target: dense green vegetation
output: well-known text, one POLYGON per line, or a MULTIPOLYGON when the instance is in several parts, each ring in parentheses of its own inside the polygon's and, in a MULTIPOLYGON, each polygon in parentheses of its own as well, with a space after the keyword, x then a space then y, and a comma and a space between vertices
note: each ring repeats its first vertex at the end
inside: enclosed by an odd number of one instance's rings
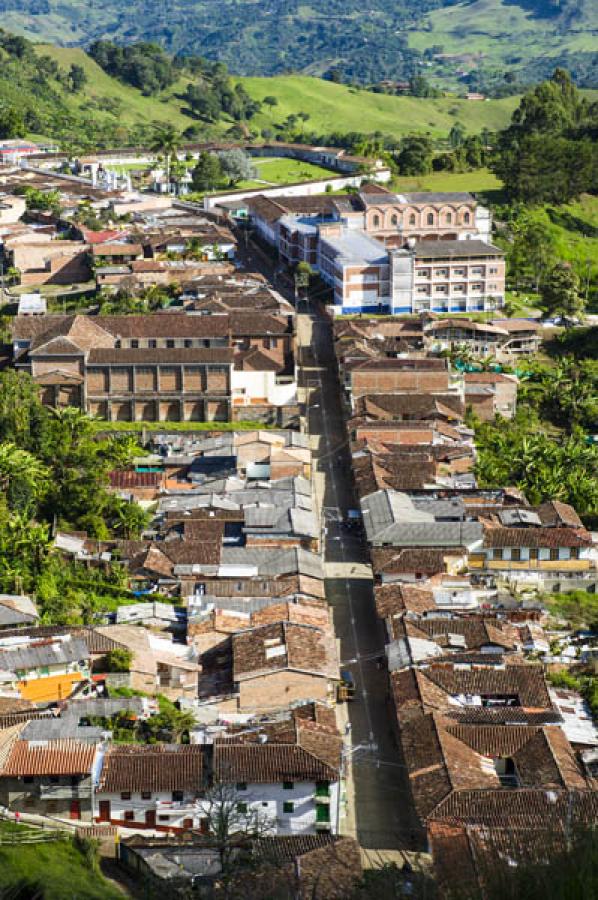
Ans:
POLYGON ((577 197, 583 192, 595 192, 598 188, 598 102, 590 102, 581 96, 565 70, 557 69, 550 80, 543 82, 524 95, 509 127, 500 134, 491 168, 504 182, 506 195, 509 200, 531 204, 546 203, 565 203, 577 197))
POLYGON ((597 73, 592 67, 596 50, 593 0, 579 0, 556 3, 551 0, 519 0, 510 4, 504 0, 483 0, 456 4, 450 0, 373 0, 366 9, 358 0, 322 0, 318 4, 292 0, 272 0, 259 4, 245 0, 223 0, 219 5, 200 0, 171 0, 166 7, 149 0, 108 0, 100 6, 79 0, 0 0, 0 9, 7 27, 33 38, 65 44, 85 45, 95 40, 118 37, 121 42, 154 41, 172 53, 197 54, 224 62, 238 74, 267 75, 296 71, 370 84, 383 78, 406 79, 417 73, 422 63, 433 64, 429 71, 435 79, 457 86, 510 86, 514 80, 529 82, 545 76, 553 65, 575 63, 582 78, 595 79, 597 73))
POLYGON ((35 386, 29 376, 9 370, 0 375, 0 590, 6 592, 35 592, 43 622, 76 623, 93 621, 96 614, 110 610, 130 598, 124 571, 117 566, 89 569, 81 562, 66 563, 51 551, 51 530, 64 528, 86 531, 91 537, 106 538, 110 536, 135 537, 147 524, 148 516, 137 504, 125 502, 107 490, 107 474, 111 469, 125 467, 140 451, 137 442, 131 436, 98 438, 94 422, 78 410, 70 407, 55 411, 41 406, 35 386))
MULTIPOLYGON (((488 423, 475 422, 478 457, 476 473, 481 486, 514 485, 521 488, 531 503, 536 504, 549 499, 558 499, 573 505, 590 526, 594 525, 598 516, 598 445, 589 442, 588 432, 594 430, 598 408, 598 360, 580 355, 560 356, 547 362, 530 363, 528 375, 520 385, 517 413, 511 422, 501 419, 488 423)), ((558 342, 553 351, 558 354, 558 342)))

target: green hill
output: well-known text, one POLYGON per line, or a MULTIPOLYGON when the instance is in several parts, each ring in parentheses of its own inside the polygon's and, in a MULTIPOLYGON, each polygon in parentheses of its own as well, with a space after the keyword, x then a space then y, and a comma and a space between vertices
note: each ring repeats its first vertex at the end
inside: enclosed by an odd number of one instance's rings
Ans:
POLYGON ((454 98, 426 99, 379 94, 307 76, 281 76, 268 78, 242 78, 244 86, 251 97, 260 100, 269 95, 276 97, 278 105, 270 109, 265 105, 252 121, 261 127, 281 123, 290 114, 304 112, 310 114, 305 126, 306 132, 314 131, 323 133, 355 131, 368 133, 379 131, 396 137, 417 131, 428 132, 435 137, 446 136, 456 121, 460 121, 470 133, 479 133, 485 128, 496 130, 506 127, 519 101, 518 97, 480 102, 460 100, 454 98))
POLYGON ((148 143, 153 123, 168 123, 195 140, 221 139, 233 125, 258 138, 265 129, 288 138, 288 116, 306 114, 307 119, 298 118, 294 126, 298 133, 317 140, 331 133, 344 134, 351 132, 372 133, 377 131, 395 138, 416 131, 427 132, 433 137, 446 137, 455 121, 460 121, 470 133, 499 129, 508 124, 518 98, 475 102, 450 98, 424 99, 378 94, 308 76, 281 76, 270 78, 242 78, 231 81, 232 90, 238 83, 244 88, 248 101, 274 97, 276 103, 262 103, 255 115, 244 126, 221 109, 210 123, 193 115, 183 94, 192 81, 202 91, 209 88, 210 72, 193 73, 187 68, 174 70, 170 85, 147 96, 137 88, 109 74, 82 49, 30 43, 0 31, 0 106, 12 106, 23 116, 27 133, 57 140, 63 145, 83 149, 106 146, 148 143), (75 90, 69 79, 72 66, 82 70, 83 86, 75 90))

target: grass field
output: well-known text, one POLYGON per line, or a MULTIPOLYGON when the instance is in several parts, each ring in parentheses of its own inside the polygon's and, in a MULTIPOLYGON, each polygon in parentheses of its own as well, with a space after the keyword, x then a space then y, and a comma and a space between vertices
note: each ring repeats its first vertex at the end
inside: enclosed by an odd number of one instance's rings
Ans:
MULTIPOLYGON (((122 900, 123 895, 99 874, 94 872, 87 866, 81 854, 69 839, 45 843, 0 845, 0 897, 11 897, 13 888, 25 881, 29 884, 36 883, 43 887, 43 897, 47 900, 122 900)), ((10 823, 1 823, 0 838, 5 839, 27 829, 10 823)), ((34 894, 22 892, 19 896, 34 896, 34 894)))
POLYGON ((459 173, 443 172, 437 172, 423 176, 404 176, 394 178, 392 184, 393 189, 404 191, 460 191, 483 192, 494 192, 502 190, 502 182, 491 172, 487 169, 479 169, 472 172, 459 173))
POLYGON ((425 99, 377 94, 360 89, 305 76, 280 76, 269 78, 245 78, 240 80, 252 98, 260 100, 269 95, 277 97, 278 105, 271 108, 265 107, 251 122, 263 128, 273 123, 280 124, 291 114, 307 112, 311 118, 305 123, 305 130, 326 133, 336 131, 352 131, 369 133, 377 131, 398 137, 411 132, 428 132, 435 137, 446 136, 456 121, 461 122, 469 133, 478 133, 485 127, 493 130, 502 128, 509 124, 512 113, 520 99, 516 97, 478 102, 449 98, 425 99))

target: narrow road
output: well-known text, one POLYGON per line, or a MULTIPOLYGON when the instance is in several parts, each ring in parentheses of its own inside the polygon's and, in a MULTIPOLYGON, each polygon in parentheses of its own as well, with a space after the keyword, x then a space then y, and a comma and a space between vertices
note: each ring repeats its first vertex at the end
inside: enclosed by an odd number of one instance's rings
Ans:
POLYGON ((316 458, 316 495, 324 516, 326 528, 325 557, 327 599, 332 607, 343 667, 350 669, 356 682, 357 698, 345 705, 351 727, 346 740, 348 813, 346 821, 341 823, 346 832, 354 832, 372 865, 391 860, 401 861, 400 850, 415 850, 417 830, 406 773, 396 735, 393 712, 388 697, 386 669, 378 663, 384 652, 384 628, 375 613, 372 576, 365 544, 361 538, 343 529, 341 522, 347 510, 356 506, 349 449, 344 425, 341 395, 333 349, 331 324, 323 315, 298 315, 298 341, 303 364, 301 374, 307 397, 307 422, 316 458))

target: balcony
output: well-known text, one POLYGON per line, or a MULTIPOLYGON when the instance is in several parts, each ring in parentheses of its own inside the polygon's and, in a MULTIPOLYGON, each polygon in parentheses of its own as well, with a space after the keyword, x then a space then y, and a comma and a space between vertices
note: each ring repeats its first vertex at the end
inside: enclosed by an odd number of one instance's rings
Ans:
POLYGON ((85 799, 89 800, 91 792, 90 785, 42 784, 39 787, 39 796, 41 800, 64 800, 85 799))

